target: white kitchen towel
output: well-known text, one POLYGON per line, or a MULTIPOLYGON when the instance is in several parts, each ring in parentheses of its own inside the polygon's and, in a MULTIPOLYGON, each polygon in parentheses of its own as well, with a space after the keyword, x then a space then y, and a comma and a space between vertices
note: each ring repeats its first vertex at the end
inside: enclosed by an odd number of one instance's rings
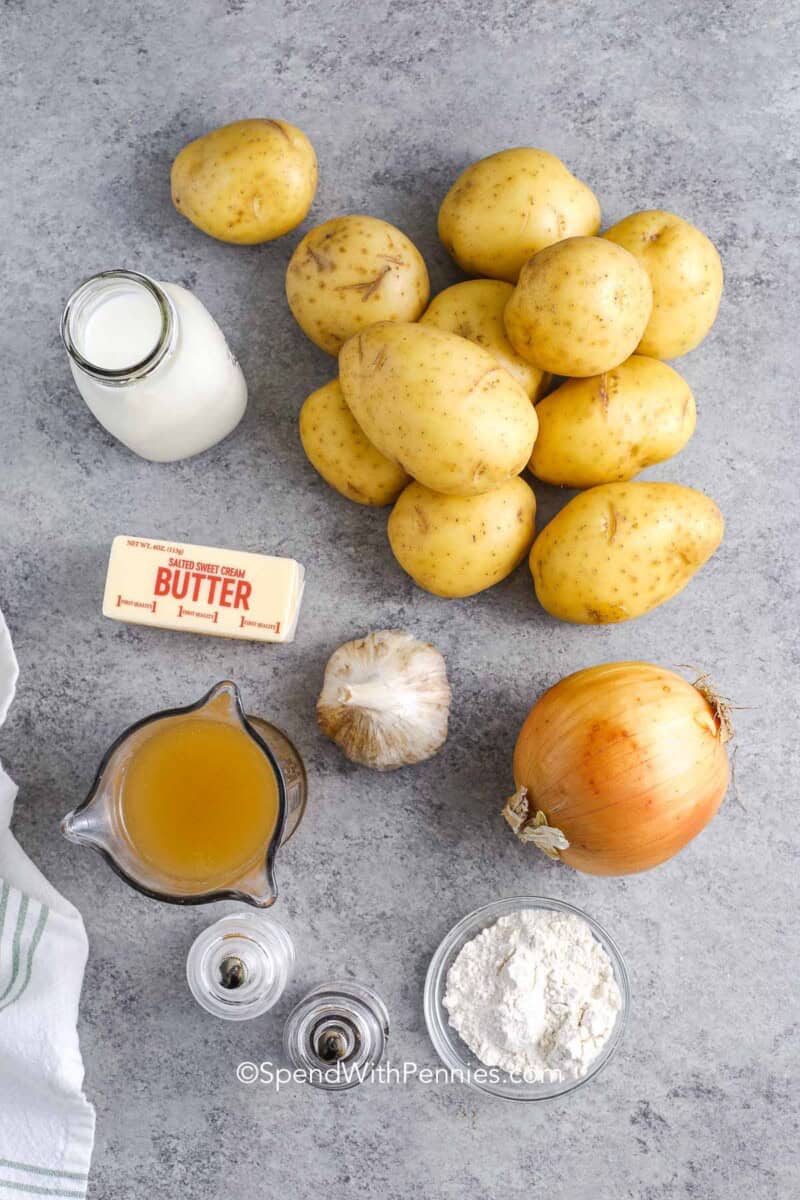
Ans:
MULTIPOLYGON (((84 1070, 77 1035, 78 1005, 88 947, 83 922, 78 912, 58 894, 25 854, 8 829, 17 789, 0 764, 0 1200, 44 1197, 81 1199, 85 1196, 94 1137, 95 1113, 82 1092, 84 1070)), ((15 690, 18 669, 5 622, 0 613, 0 725, 5 718, 15 690)))

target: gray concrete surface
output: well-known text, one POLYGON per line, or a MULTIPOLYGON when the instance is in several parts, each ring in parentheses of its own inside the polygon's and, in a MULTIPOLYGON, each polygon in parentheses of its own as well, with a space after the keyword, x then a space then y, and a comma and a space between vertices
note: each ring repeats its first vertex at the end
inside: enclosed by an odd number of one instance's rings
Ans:
MULTIPOLYGON (((99 1114, 91 1199, 351 1195, 391 1200, 542 1196, 552 1200, 781 1199, 797 1193, 797 791, 796 700, 798 227, 798 21, 788 1, 522 3, 203 0, 190 5, 16 0, 3 8, 3 365, 0 599, 14 635, 23 673, 17 702, 0 737, 0 754, 21 787, 14 827, 25 848, 84 914, 92 946, 80 1021, 88 1088, 99 1114), (170 207, 169 161, 189 138, 242 115, 283 116, 307 130, 320 154, 321 180, 310 223, 352 210, 398 223, 424 251, 436 290, 459 278, 435 236, 436 207, 456 173, 473 159, 509 145, 539 144, 561 155, 600 195, 607 224, 638 207, 669 207, 697 222, 721 247, 728 282, 719 321, 709 341, 679 364, 698 396, 699 430, 683 455, 649 475, 695 485, 713 494, 728 518, 725 545, 682 597, 636 623, 598 630, 555 624, 537 608, 525 569, 485 596, 448 603, 416 591, 389 556, 383 511, 363 511, 328 491, 302 457, 295 422, 303 396, 330 377, 332 363, 304 339, 283 302, 283 272, 299 233, 262 248, 234 248, 203 237, 170 207), (182 979, 187 946, 216 910, 163 907, 128 891, 100 859, 61 840, 57 820, 85 792, 104 747, 130 720, 159 707, 190 701, 224 675, 238 679, 251 709, 280 722, 304 751, 314 792, 304 826, 279 860, 279 915, 295 937, 300 961, 284 1004, 253 1024, 218 1023, 195 1007, 182 979), (632 1023, 623 1048, 602 1078, 564 1101, 530 1108, 488 1099, 459 1086, 366 1087, 342 1096, 237 1083, 239 1060, 279 1059, 281 1021, 305 987, 333 971, 376 984, 392 1010, 392 1058, 434 1064, 420 1009, 424 970, 437 941, 457 918, 481 902, 518 892, 551 894, 585 907, 611 930, 626 954, 633 982, 632 1023), (710 828, 674 862, 639 878, 592 880, 518 847, 496 813, 510 786, 510 753, 522 718, 540 691, 567 672, 600 661, 634 657, 707 670, 739 706, 735 790, 710 828), (120 264, 192 286, 228 332, 252 388, 249 412, 235 436, 197 460, 165 467, 139 461, 98 429, 73 387, 56 329, 63 299, 82 276, 120 264), (297 643, 281 649, 112 625, 99 612, 110 538, 121 531, 290 554, 307 564, 309 584, 297 643), (343 639, 382 626, 403 626, 437 643, 448 657, 454 685, 452 733, 444 753, 426 766, 384 778, 349 766, 315 728, 313 707, 326 657, 343 639)), ((539 488, 545 518, 564 499, 539 488)))

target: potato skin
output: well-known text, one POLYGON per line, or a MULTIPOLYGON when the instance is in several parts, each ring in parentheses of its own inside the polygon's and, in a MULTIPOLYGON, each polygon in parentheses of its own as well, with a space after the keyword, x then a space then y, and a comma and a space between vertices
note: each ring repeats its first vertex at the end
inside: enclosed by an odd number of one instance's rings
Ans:
POLYGON ((535 410, 523 388, 484 349, 467 340, 428 325, 385 322, 371 327, 345 343, 339 358, 340 378, 345 400, 369 441, 423 485, 449 495, 475 495, 498 487, 526 467, 538 428, 535 410))
POLYGON ((508 339, 503 320, 504 310, 513 292, 513 285, 504 281, 489 279, 477 279, 456 284, 442 291, 431 302, 419 322, 459 335, 489 351, 497 362, 507 370, 534 400, 545 394, 551 380, 549 375, 526 361, 515 352, 508 339))
POLYGON ((397 228, 380 219, 361 215, 351 215, 331 219, 307 233, 294 251, 286 274, 286 294, 291 311, 306 335, 317 345, 331 355, 337 355, 345 341, 365 327, 381 321, 416 321, 424 310, 429 298, 429 278, 424 260, 410 239, 397 228))
POLYGON ((610 624, 632 619, 653 609, 681 591, 719 545, 724 531, 722 514, 712 500, 697 490, 670 483, 629 482, 608 484, 589 489, 572 499, 536 538, 529 561, 537 596, 547 613, 562 620, 580 624, 610 624))
POLYGON ((237 244, 254 244, 273 240, 292 230, 303 221, 314 199, 318 175, 317 160, 312 144, 302 131, 283 120, 253 118, 225 125, 187 144, 176 157, 171 167, 171 193, 175 208, 203 232, 222 241, 237 244))
POLYGON ((560 159, 544 150, 532 148, 514 148, 497 153, 472 164, 456 180, 441 205, 438 221, 439 236, 448 251, 465 273, 516 282, 523 265, 531 256, 547 246, 569 237, 598 234, 600 227, 600 205, 594 193, 571 173, 560 159))
POLYGON ((526 556, 534 535, 536 503, 533 491, 525 481, 516 477, 489 493, 467 497, 443 496, 414 481, 402 492, 389 518, 388 532, 391 548, 399 564, 421 588, 441 597, 453 598, 473 595, 499 582, 513 571, 526 556))
POLYGON ((326 482, 343 496, 362 505, 381 506, 393 503, 409 481, 408 475, 395 463, 386 458, 368 441, 345 402, 338 379, 332 381, 308 395, 300 412, 299 429, 303 448, 310 462, 326 482))
POLYGON ((643 469, 678 454, 694 432, 696 417, 695 401, 687 384, 675 370, 653 358, 635 355, 603 375, 566 381, 537 405, 539 429, 529 468, 543 482, 573 488, 587 488, 606 483, 630 480, 643 469))
POLYGON ((723 288, 723 267, 716 247, 698 228, 673 213, 661 210, 647 210, 632 214, 606 231, 603 237, 621 246, 634 255, 648 273, 653 291, 653 309, 637 352, 661 359, 676 358, 695 348, 707 335, 716 319, 723 288))
POLYGON ((517 353, 543 370, 570 377, 584 377, 610 370, 632 355, 648 322, 652 305, 652 288, 644 268, 624 249, 597 237, 569 238, 540 252, 526 263, 503 315, 508 337, 517 353))

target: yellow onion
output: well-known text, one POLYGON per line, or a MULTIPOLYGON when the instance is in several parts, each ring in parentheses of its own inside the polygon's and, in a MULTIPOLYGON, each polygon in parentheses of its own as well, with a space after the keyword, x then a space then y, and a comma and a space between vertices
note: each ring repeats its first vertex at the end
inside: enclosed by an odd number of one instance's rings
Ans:
POLYGON ((643 871, 669 859, 704 828, 721 804, 730 781, 726 744, 732 733, 726 707, 700 679, 694 686, 672 671, 639 661, 600 665, 570 675, 546 692, 532 709, 521 730, 514 753, 515 792, 502 811, 519 838, 582 871, 597 875, 618 875, 643 871))

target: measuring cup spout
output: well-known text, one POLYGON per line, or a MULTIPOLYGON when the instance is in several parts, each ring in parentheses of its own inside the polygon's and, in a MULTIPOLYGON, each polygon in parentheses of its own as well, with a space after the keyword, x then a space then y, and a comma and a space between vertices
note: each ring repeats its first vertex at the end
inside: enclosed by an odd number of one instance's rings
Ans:
POLYGON ((244 719, 244 712, 238 687, 235 683, 229 680, 219 681, 203 698, 198 705, 199 710, 214 714, 223 719, 233 720, 243 723, 244 719))
POLYGON ((60 828, 63 836, 74 843, 85 844, 98 844, 100 840, 98 833, 97 824, 92 814, 86 810, 73 810, 62 819, 60 828))
POLYGON ((270 861, 265 865, 261 865, 257 868, 247 877, 238 881, 236 887, 244 901, 258 908, 267 908, 275 904, 278 894, 272 865, 270 861))

